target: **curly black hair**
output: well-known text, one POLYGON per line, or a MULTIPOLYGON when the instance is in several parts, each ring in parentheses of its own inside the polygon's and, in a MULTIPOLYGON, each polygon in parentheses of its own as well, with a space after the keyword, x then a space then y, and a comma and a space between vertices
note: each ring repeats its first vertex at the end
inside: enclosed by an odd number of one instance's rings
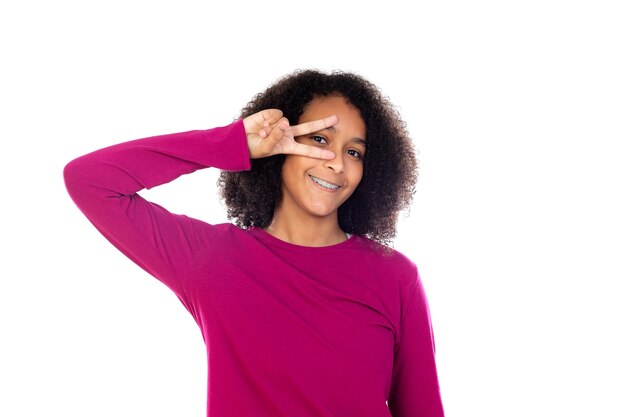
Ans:
MULTIPOLYGON (((274 108, 280 109, 291 124, 296 124, 308 105, 316 98, 331 96, 343 96, 347 102, 359 110, 366 127, 367 151, 363 161, 363 175, 360 183, 351 196, 339 207, 338 214, 339 227, 345 232, 366 237, 388 247, 396 234, 396 224, 399 212, 410 207, 418 175, 418 161, 404 121, 400 117, 396 109, 374 84, 357 74, 338 71, 327 73, 314 70, 298 70, 279 79, 263 92, 258 94, 242 109, 240 117, 244 118, 265 109, 274 108)), ((222 171, 218 181, 221 196, 227 207, 228 218, 244 229, 252 226, 266 228, 273 219, 274 211, 281 199, 281 169, 285 155, 276 155, 270 157, 251 160, 251 170, 235 172, 222 171)))

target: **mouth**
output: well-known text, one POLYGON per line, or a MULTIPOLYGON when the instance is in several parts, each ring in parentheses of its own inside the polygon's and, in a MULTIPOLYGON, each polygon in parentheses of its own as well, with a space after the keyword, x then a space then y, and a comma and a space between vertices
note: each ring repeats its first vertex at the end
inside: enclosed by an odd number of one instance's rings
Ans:
POLYGON ((314 182, 325 189, 326 189, 330 191, 334 191, 340 188, 342 186, 335 184, 331 183, 323 180, 317 177, 310 175, 309 176, 312 180, 314 182))

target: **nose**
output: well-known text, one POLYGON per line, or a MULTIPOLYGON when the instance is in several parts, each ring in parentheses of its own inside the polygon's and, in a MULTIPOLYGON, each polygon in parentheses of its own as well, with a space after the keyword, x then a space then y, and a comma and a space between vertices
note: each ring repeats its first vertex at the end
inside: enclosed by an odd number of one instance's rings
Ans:
POLYGON ((324 160, 324 167, 331 169, 336 173, 339 173, 343 172, 344 166, 344 162, 343 160, 344 156, 342 151, 338 149, 337 150, 333 149, 333 151, 335 154, 335 158, 327 160, 324 160))

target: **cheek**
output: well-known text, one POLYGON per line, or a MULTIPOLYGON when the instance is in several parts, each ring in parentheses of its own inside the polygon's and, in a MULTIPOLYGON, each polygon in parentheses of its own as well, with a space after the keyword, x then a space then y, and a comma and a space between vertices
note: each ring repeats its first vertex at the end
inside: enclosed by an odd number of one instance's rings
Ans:
POLYGON ((294 156, 291 155, 287 155, 283 163, 281 173, 283 179, 287 176, 291 176, 297 171, 298 165, 297 161, 294 156))
POLYGON ((307 169, 306 165, 303 161, 304 157, 296 155, 286 155, 283 164, 282 173, 291 173, 292 175, 298 172, 302 172, 307 169))
POLYGON ((357 167, 356 165, 353 171, 352 180, 355 188, 359 185, 362 179, 363 173, 363 166, 360 162, 357 167))
POLYGON ((281 170, 281 180, 283 184, 290 184, 295 182, 302 177, 303 177, 306 170, 310 168, 306 160, 307 158, 295 155, 287 155, 283 163, 281 170))

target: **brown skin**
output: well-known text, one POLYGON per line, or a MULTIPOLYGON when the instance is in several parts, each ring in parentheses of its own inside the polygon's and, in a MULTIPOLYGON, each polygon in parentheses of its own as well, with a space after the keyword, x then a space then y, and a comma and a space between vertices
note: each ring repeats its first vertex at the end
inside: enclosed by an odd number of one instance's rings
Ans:
MULTIPOLYGON (((315 99, 336 96, 346 97, 348 102, 358 110, 366 126, 367 138, 367 154, 363 160, 363 175, 359 184, 352 194, 338 209, 338 222, 342 231, 366 237, 388 247, 396 233, 396 223, 399 213, 410 206, 417 177, 418 163, 412 142, 405 125, 394 107, 375 85, 356 74, 337 71, 326 73, 310 70, 299 70, 281 78, 261 93, 255 96, 242 110, 240 116, 244 120, 267 109, 281 109, 282 113, 264 127, 268 136, 272 133, 281 117, 292 122, 299 121, 302 115, 315 99)), ((272 223, 283 196, 282 165, 288 157, 286 153, 277 152, 270 156, 253 159, 250 171, 227 172, 223 171, 218 182, 220 193, 228 209, 227 216, 244 229, 251 227, 268 228, 272 223)), ((257 118, 263 127, 265 121, 262 115, 257 118)))
POLYGON ((331 152, 326 152, 322 149, 310 146, 304 146, 295 141, 295 136, 299 136, 334 125, 338 120, 333 114, 325 118, 301 123, 295 126, 289 126, 288 120, 282 116, 282 111, 275 109, 267 109, 246 117, 243 122, 246 133, 250 158, 255 159, 267 157, 279 154, 292 154, 308 156, 314 158, 332 159, 336 156, 331 152))
MULTIPOLYGON (((326 246, 342 242, 347 238, 338 223, 338 208, 350 197, 362 179, 366 131, 360 112, 340 96, 330 96, 313 100, 300 118, 297 126, 289 127, 287 121, 282 119, 274 123, 266 118, 263 123, 264 129, 259 130, 261 124, 257 122, 252 129, 246 129, 252 159, 260 154, 258 149, 265 147, 265 154, 287 153, 281 171, 281 184, 282 198, 275 211, 271 224, 266 228, 267 232, 284 241, 304 246, 326 246), (321 159, 330 155, 331 159, 321 159)), ((248 122, 244 118, 244 126, 253 124, 248 122)))

